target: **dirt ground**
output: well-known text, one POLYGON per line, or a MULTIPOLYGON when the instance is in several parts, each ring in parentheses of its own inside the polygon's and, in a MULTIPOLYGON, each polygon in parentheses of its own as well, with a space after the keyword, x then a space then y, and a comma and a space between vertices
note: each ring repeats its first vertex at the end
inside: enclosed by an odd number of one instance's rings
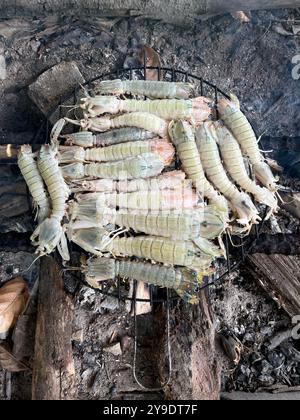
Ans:
MULTIPOLYGON (((300 10, 252 12, 251 23, 243 24, 229 15, 201 23, 193 30, 178 28, 158 22, 129 19, 82 21, 76 18, 54 16, 42 21, 36 19, 5 22, 0 21, 0 102, 0 143, 29 143, 44 118, 28 96, 28 87, 42 72, 63 61, 75 61, 86 80, 104 73, 135 64, 134 55, 140 45, 149 45, 159 52, 165 65, 200 75, 227 91, 238 95, 248 116, 259 134, 263 134, 281 158, 280 138, 284 137, 297 138, 300 130, 299 81, 292 78, 293 57, 300 53, 300 37, 292 34, 292 22, 300 18, 300 10), (281 24, 288 35, 279 34, 277 29, 281 24)), ((220 350, 220 355, 225 367, 223 373, 223 390, 255 391, 262 387, 300 386, 300 344, 287 339, 271 351, 269 344, 279 331, 291 329, 291 320, 257 285, 246 269, 242 268, 223 283, 211 288, 210 294, 220 340, 230 337, 241 345, 242 352, 238 366, 220 350)), ((73 275, 67 287, 74 293, 75 309, 74 335, 73 341, 80 399, 131 398, 146 398, 132 377, 133 341, 134 334, 132 318, 124 314, 115 301, 105 299, 79 282, 73 275), (114 354, 104 349, 120 337, 123 352, 114 354)), ((151 317, 141 322, 143 336, 140 354, 149 355, 148 365, 143 364, 142 379, 153 389, 160 374, 155 368, 155 361, 151 360, 151 349, 155 344, 155 328, 151 328, 151 317)), ((23 253, 14 254, 24 265, 20 268, 7 249, 0 253, 0 281, 5 281, 10 276, 21 273, 29 263, 25 243, 23 253)), ((299 233, 299 223, 284 212, 280 212, 279 222, 282 233, 299 233)), ((3 373, 0 369, 0 399, 6 399, 9 395, 3 373)), ((12 389, 12 399, 24 399, 24 389, 12 389)), ((35 269, 27 278, 32 285, 38 273, 35 269)), ((162 398, 162 393, 148 392, 148 398, 162 398)), ((295 146, 292 141, 283 153, 293 152, 295 146)), ((284 162, 287 172, 297 159, 284 162)), ((25 228, 15 228, 16 222, 12 221, 14 231, 24 232, 25 228)), ((286 177, 285 186, 295 182, 286 177)), ((179 368, 173 375, 183 375, 179 368)))

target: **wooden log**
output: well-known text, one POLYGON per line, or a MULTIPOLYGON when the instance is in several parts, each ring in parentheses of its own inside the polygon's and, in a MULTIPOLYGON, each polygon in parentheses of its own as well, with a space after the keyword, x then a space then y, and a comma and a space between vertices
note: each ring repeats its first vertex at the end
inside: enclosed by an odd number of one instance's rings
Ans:
POLYGON ((191 24, 195 24, 201 19, 205 19, 210 16, 226 13, 228 12, 283 8, 297 8, 300 4, 300 0, 150 0, 146 1, 140 0, 79 0, 75 2, 72 0, 47 0, 42 2, 39 0, 16 0, 12 3, 11 0, 0 0, 0 9, 2 17, 13 16, 13 17, 30 15, 39 16, 44 16, 50 13, 60 14, 72 11, 73 14, 88 14, 94 16, 107 16, 111 17, 122 16, 126 17, 135 16, 141 16, 165 21, 166 22, 187 26, 191 24))
MULTIPOLYGON (((205 290, 201 294, 200 303, 194 307, 181 303, 171 311, 170 317, 171 321, 171 341, 172 367, 172 373, 170 385, 165 391, 166 399, 177 400, 219 400, 220 394, 221 367, 216 352, 216 334, 214 320, 210 307, 209 296, 205 290)), ((165 379, 166 364, 165 357, 165 341, 161 342, 162 349, 158 352, 160 358, 159 363, 162 381, 165 379)))
POLYGON ((291 318, 300 314, 300 297, 299 293, 300 285, 300 279, 299 275, 300 269, 300 262, 298 257, 293 256, 273 255, 269 256, 264 254, 255 254, 248 257, 246 267, 255 279, 278 305, 286 311, 291 318))
POLYGON ((33 400, 71 400, 76 398, 75 371, 71 342, 72 336, 73 306, 72 299, 68 296, 64 290, 64 286, 59 267, 52 257, 46 257, 41 261, 40 282, 38 300, 38 308, 37 323, 35 345, 35 355, 33 365, 33 372, 32 395, 33 400))

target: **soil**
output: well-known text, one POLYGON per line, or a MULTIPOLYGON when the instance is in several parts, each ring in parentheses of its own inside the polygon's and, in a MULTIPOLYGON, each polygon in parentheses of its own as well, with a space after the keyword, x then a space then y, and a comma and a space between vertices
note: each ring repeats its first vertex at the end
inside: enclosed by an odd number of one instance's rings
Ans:
MULTIPOLYGON (((284 152, 294 153, 293 138, 299 135, 299 81, 292 78, 292 58, 300 52, 300 36, 283 36, 274 31, 274 25, 283 24, 286 30, 290 30, 292 21, 300 18, 300 11, 282 10, 252 13, 251 23, 242 24, 230 15, 215 18, 199 24, 196 30, 183 29, 155 21, 135 19, 105 19, 85 20, 54 16, 41 21, 37 19, 10 21, 8 27, 0 20, 0 57, 5 56, 5 71, 0 71, 0 143, 30 143, 44 117, 28 97, 28 86, 44 71, 63 61, 75 61, 86 80, 102 74, 135 64, 139 45, 149 45, 160 54, 163 64, 201 76, 217 85, 225 91, 237 94, 257 132, 266 136, 267 144, 275 144, 276 155, 271 153, 270 157, 281 157, 287 173, 295 163, 295 159, 284 161, 279 143, 284 136, 292 139, 284 152)), ((242 351, 237 364, 228 358, 220 347, 220 358, 224 364, 223 377, 223 391, 255 391, 263 387, 287 385, 292 386, 300 385, 300 344, 288 338, 274 350, 270 350, 270 342, 279 331, 292 329, 291 321, 263 291, 244 268, 210 289, 211 300, 220 340, 234 339, 242 351)), ((133 320, 116 301, 104 298, 81 283, 79 277, 68 274, 67 288, 75 295, 74 353, 80 399, 102 399, 163 398, 161 393, 141 390, 132 377, 134 332, 133 320), (104 348, 121 342, 122 352, 115 355, 104 348)), ((139 349, 143 371, 138 373, 149 388, 155 387, 160 374, 151 356, 151 349, 158 339, 151 314, 141 319, 141 342, 139 349)), ((1 247, 0 282, 23 272, 32 286, 37 276, 37 269, 24 273, 33 260, 26 248, 12 254, 1 247)), ((299 233, 299 222, 283 211, 279 215, 279 225, 283 233, 299 233)), ((7 399, 7 378, 0 369, 0 399, 7 399)), ((12 398, 20 399, 29 394, 16 385, 12 390, 12 398)), ((299 189, 299 183, 286 176, 282 184, 299 189)), ((15 218, 11 225, 16 225, 21 219, 15 218)), ((266 230, 271 231, 270 225, 266 225, 266 230)))

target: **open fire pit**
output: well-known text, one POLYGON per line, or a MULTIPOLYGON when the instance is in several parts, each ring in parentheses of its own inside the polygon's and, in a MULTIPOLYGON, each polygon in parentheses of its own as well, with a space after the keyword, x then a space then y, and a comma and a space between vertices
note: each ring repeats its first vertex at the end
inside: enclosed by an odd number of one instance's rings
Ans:
MULTIPOLYGON (((297 10, 287 9, 218 16, 189 29, 162 22, 132 17, 99 15, 92 23, 88 15, 77 17, 38 16, 30 20, 29 8, 22 17, 9 15, 0 22, 0 83, 3 99, 0 108, 1 123, 0 172, 1 205, 0 278, 1 284, 20 276, 26 281, 31 297, 27 306, 23 307, 14 331, 0 341, 0 365, 1 399, 176 399, 218 399, 221 392, 224 399, 270 399, 297 398, 300 383, 297 317, 300 313, 298 265, 299 255, 299 112, 297 57, 300 50, 297 29, 300 17, 297 10), (227 261, 216 262, 214 274, 206 277, 198 292, 199 304, 192 308, 170 290, 150 286, 150 292, 133 283, 120 280, 103 283, 97 292, 83 282, 80 272, 67 269, 80 266, 82 251, 75 245, 70 247, 72 262, 63 268, 57 255, 34 262, 34 249, 29 240, 35 227, 30 196, 16 165, 20 144, 30 144, 36 152, 44 142, 48 142, 53 124, 62 117, 75 118, 79 111, 73 109, 82 95, 82 86, 89 90, 96 82, 101 79, 145 79, 195 83, 198 95, 211 97, 216 107, 219 99, 233 92, 242 99, 243 109, 261 140, 261 149, 268 150, 267 161, 280 176, 280 212, 253 229, 246 239, 229 233, 224 239, 227 261)), ((262 219, 268 213, 262 207, 262 219)))

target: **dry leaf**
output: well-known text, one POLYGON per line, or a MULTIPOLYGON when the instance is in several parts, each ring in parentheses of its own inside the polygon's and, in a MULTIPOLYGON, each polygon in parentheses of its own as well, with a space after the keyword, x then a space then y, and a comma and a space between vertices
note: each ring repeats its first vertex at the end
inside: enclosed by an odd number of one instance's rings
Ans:
POLYGON ((4 344, 0 345, 0 367, 10 372, 19 372, 29 370, 29 367, 25 364, 17 360, 13 355, 8 345, 7 344, 4 344))
MULTIPOLYGON (((144 64, 146 58, 146 66, 149 67, 161 67, 161 61, 160 56, 155 50, 148 46, 143 46, 139 52, 138 56, 138 60, 141 65, 145 65, 144 64)), ((155 70, 147 70, 146 74, 147 80, 154 80, 154 81, 158 80, 158 72, 155 70)))
POLYGON ((17 278, 7 282, 0 289, 0 334, 3 335, 7 334, 11 328, 13 328, 19 316, 24 310, 29 297, 28 289, 27 284, 22 278, 17 278))
POLYGON ((236 19, 240 21, 242 23, 249 23, 251 20, 251 15, 243 11, 237 11, 233 13, 232 12, 232 16, 236 19))

